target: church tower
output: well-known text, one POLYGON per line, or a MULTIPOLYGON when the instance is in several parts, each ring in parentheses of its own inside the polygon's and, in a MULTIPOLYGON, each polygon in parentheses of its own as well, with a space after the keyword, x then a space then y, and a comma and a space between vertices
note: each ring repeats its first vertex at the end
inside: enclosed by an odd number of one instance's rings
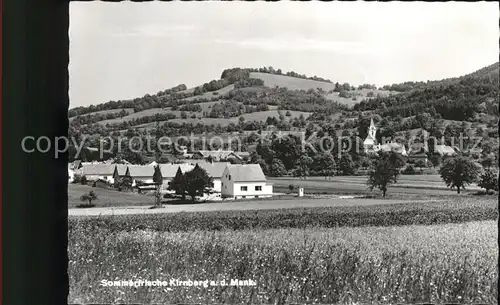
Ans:
POLYGON ((372 117, 370 124, 368 132, 368 137, 374 140, 376 139, 376 132, 377 130, 374 124, 373 119, 372 117))
POLYGON ((376 134, 377 129, 376 128, 374 124, 373 119, 371 119, 370 125, 368 129, 368 134, 363 144, 365 152, 368 153, 368 152, 372 152, 375 150, 376 134))

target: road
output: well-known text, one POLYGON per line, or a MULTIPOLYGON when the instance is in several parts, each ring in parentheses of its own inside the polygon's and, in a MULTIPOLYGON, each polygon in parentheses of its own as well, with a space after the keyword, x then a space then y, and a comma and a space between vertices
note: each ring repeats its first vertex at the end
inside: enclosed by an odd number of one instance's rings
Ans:
POLYGON ((232 210, 255 210, 272 209, 289 208, 312 207, 359 206, 376 205, 404 203, 423 203, 433 201, 443 201, 441 200, 413 200, 391 199, 372 199, 356 198, 352 199, 338 198, 321 198, 319 199, 298 199, 237 201, 193 204, 165 205, 163 208, 153 209, 143 206, 115 207, 73 208, 68 210, 69 216, 87 216, 110 215, 147 214, 186 212, 215 211, 232 210))

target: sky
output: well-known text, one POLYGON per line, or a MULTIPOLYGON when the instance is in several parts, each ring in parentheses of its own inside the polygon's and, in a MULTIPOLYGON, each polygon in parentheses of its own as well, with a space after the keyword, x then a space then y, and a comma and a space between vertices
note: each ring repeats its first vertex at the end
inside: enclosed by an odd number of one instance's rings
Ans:
POLYGON ((379 86, 407 81, 437 80, 467 74, 499 61, 499 11, 497 2, 436 2, 389 2, 385 3, 367 2, 218 2, 103 2, 70 2, 70 45, 69 84, 70 107, 95 105, 106 102, 140 97, 184 83, 189 89, 219 77, 224 69, 236 67, 258 68, 268 66, 311 76, 318 76, 342 83, 347 82, 356 85, 367 83, 379 86))

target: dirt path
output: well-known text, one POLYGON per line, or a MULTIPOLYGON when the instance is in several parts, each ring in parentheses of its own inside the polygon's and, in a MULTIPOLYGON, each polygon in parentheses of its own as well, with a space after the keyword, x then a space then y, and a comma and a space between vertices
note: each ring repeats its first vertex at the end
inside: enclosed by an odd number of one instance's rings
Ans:
POLYGON ((442 200, 404 200, 390 199, 386 200, 380 199, 352 199, 330 198, 323 198, 319 199, 283 200, 242 201, 190 204, 174 205, 166 205, 162 208, 158 209, 151 209, 146 206, 133 206, 116 208, 110 207, 78 208, 68 209, 69 216, 87 216, 110 215, 146 214, 185 212, 213 211, 230 210, 255 210, 270 209, 289 208, 312 207, 359 206, 392 204, 401 203, 422 203, 434 201, 444 201, 442 200))

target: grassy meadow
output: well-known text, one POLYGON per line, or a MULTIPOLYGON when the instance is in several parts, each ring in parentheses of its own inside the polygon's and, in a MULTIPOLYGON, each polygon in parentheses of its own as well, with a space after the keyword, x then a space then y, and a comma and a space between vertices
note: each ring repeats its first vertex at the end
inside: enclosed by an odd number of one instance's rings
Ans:
POLYGON ((220 303, 277 304, 300 303, 383 304, 406 303, 495 303, 497 295, 497 222, 498 212, 496 200, 489 198, 477 198, 473 200, 463 199, 412 205, 407 204, 244 211, 227 211, 88 217, 69 217, 68 244, 70 292, 68 302, 73 303, 220 303), (209 280, 215 283, 206 287, 105 287, 100 285, 102 280, 173 280, 209 280), (256 281, 256 286, 220 286, 218 281, 233 279, 256 281))
POLYGON ((70 292, 68 301, 72 303, 223 303, 270 304, 313 303, 369 304, 378 303, 497 303, 497 232, 495 220, 467 223, 424 226, 315 228, 301 229, 252 229, 239 231, 227 230, 219 231, 159 232, 145 230, 108 232, 105 228, 78 226, 69 232, 69 266, 70 292), (211 280, 216 281, 236 279, 255 281, 256 286, 160 287, 105 287, 98 285, 102 279, 111 280, 143 279, 148 280, 211 280))
POLYGON ((94 191, 97 195, 98 199, 92 202, 98 207, 120 207, 129 206, 154 205, 154 198, 136 193, 128 192, 120 192, 116 190, 87 186, 88 185, 72 184, 68 184, 68 208, 74 208, 83 203, 80 198, 84 193, 88 193, 90 191, 94 191))

